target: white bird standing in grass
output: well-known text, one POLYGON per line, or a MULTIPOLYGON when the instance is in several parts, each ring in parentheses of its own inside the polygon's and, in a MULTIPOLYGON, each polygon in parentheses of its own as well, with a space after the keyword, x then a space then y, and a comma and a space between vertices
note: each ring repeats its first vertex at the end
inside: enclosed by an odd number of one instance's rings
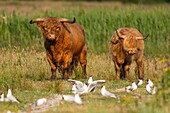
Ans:
POLYGON ((156 87, 155 86, 151 87, 148 83, 146 86, 146 90, 149 94, 154 95, 152 94, 156 94, 156 87))
POLYGON ((115 96, 116 95, 106 90, 105 86, 102 86, 101 93, 102 95, 106 97, 109 97, 118 98, 115 96))
POLYGON ((7 98, 4 98, 4 93, 2 93, 1 96, 0 101, 3 102, 8 102, 11 101, 7 98))
POLYGON ((152 87, 154 86, 153 82, 149 79, 148 78, 147 82, 151 88, 152 87))
POLYGON ((92 76, 90 76, 87 83, 89 84, 93 82, 92 76))
POLYGON ((38 99, 35 104, 37 105, 35 106, 39 106, 44 104, 47 103, 47 99, 45 98, 40 98, 42 99, 38 99))
POLYGON ((2 103, 4 100, 4 93, 2 93, 0 97, 1 97, 0 100, 2 103))
POLYGON ((137 89, 137 87, 136 82, 133 82, 132 85, 132 89, 131 90, 133 91, 137 89))
POLYGON ((156 88, 153 83, 149 78, 147 81, 146 90, 148 93, 154 95, 152 94, 156 94, 156 88))
POLYGON ((141 86, 143 84, 143 80, 142 79, 138 79, 138 81, 137 86, 141 86))
POLYGON ((8 89, 7 98, 8 100, 9 98, 9 101, 20 103, 12 94, 11 89, 8 89))
POLYGON ((134 82, 133 81, 132 86, 129 86, 125 87, 125 91, 128 92, 135 91, 137 88, 136 82, 134 82))

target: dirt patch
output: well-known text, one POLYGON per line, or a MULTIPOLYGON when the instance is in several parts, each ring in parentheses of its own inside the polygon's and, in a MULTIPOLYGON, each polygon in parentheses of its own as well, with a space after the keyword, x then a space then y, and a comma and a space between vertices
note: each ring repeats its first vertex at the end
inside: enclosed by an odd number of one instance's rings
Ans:
POLYGON ((18 113, 37 113, 44 112, 55 106, 59 106, 60 101, 62 100, 62 96, 57 94, 55 95, 54 95, 51 97, 47 98, 47 102, 39 106, 36 106, 36 105, 35 101, 34 103, 26 104, 25 107, 26 110, 24 111, 18 111, 18 113))

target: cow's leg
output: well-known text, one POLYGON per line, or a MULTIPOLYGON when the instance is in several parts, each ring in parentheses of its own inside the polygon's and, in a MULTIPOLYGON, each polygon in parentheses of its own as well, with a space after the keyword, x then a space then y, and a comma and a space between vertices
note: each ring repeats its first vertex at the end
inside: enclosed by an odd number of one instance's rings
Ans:
POLYGON ((71 66, 70 71, 70 75, 74 74, 73 73, 73 70, 77 70, 78 66, 78 58, 76 56, 76 59, 75 57, 71 63, 71 64, 70 68, 71 66))
POLYGON ((86 70, 87 60, 87 49, 86 44, 83 48, 81 53, 80 54, 80 59, 79 57, 80 64, 82 68, 83 78, 87 78, 86 70))
POLYGON ((123 67, 124 66, 120 67, 120 79, 124 79, 125 77, 125 71, 123 67))
POLYGON ((64 75, 63 79, 67 80, 69 78, 68 75, 69 69, 67 68, 63 68, 64 74, 64 75))
POLYGON ((138 78, 140 79, 144 79, 143 70, 143 63, 142 59, 140 59, 136 60, 136 61, 138 69, 138 78))
POLYGON ((54 80, 56 80, 56 69, 52 68, 51 69, 52 74, 51 78, 52 82, 54 80))
POLYGON ((129 71, 130 67, 129 69, 130 65, 125 65, 123 66, 125 74, 125 78, 128 78, 129 74, 129 71))
POLYGON ((73 60, 72 62, 73 56, 72 52, 68 51, 65 51, 65 54, 63 60, 64 58, 63 69, 63 79, 67 80, 69 77, 69 70, 71 65, 74 61, 73 60))
POLYGON ((67 61, 65 63, 64 61, 63 70, 63 79, 67 80, 69 77, 69 70, 71 62, 67 61))
POLYGON ((129 75, 130 66, 132 62, 132 58, 130 56, 128 59, 128 56, 125 60, 124 64, 123 65, 124 75, 126 79, 127 77, 128 79, 129 75))
POLYGON ((52 61, 50 54, 47 54, 47 59, 51 67, 51 71, 52 75, 51 76, 51 80, 55 80, 56 78, 56 70, 57 70, 56 66, 52 61))
POLYGON ((120 78, 120 73, 121 65, 115 61, 113 60, 115 67, 116 75, 116 79, 119 80, 120 78))
POLYGON ((73 73, 74 67, 74 60, 73 60, 70 65, 69 74, 70 75, 74 74, 73 73))
POLYGON ((77 71, 78 67, 78 61, 79 63, 78 58, 75 58, 74 62, 74 66, 76 69, 77 71))

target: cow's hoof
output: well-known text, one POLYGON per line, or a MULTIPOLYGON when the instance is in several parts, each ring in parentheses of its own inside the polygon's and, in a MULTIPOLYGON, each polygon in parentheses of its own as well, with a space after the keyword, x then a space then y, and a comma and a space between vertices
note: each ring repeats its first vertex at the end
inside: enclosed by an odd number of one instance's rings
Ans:
POLYGON ((123 80, 126 78, 122 77, 119 79, 123 80))
POLYGON ((139 77, 140 80, 144 80, 144 78, 139 77))

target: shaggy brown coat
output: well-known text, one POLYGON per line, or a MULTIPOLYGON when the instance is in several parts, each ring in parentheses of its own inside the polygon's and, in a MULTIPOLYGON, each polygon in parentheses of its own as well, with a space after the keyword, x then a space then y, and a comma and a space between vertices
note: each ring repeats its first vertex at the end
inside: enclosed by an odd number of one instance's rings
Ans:
POLYGON ((63 18, 48 17, 44 18, 40 18, 34 19, 30 21, 30 24, 37 23, 37 24, 41 31, 43 35, 44 39, 44 45, 46 50, 47 58, 48 61, 51 67, 51 70, 52 74, 51 79, 54 80, 56 79, 56 72, 57 68, 60 68, 63 72, 63 77, 64 79, 68 79, 68 76, 70 65, 73 65, 74 61, 75 62, 77 66, 77 62, 80 61, 81 66, 84 77, 86 77, 86 70, 87 60, 86 58, 87 54, 87 50, 86 43, 85 34, 83 29, 79 24, 75 23, 75 18, 74 20, 70 20, 63 18))
POLYGON ((115 66, 116 74, 116 78, 118 79, 122 78, 122 79, 129 76, 129 69, 132 61, 135 60, 138 68, 138 77, 139 79, 143 79, 144 75, 143 74, 143 62, 144 44, 144 39, 142 35, 137 29, 133 28, 121 28, 117 30, 116 31, 112 36, 110 43, 110 53, 115 66))

